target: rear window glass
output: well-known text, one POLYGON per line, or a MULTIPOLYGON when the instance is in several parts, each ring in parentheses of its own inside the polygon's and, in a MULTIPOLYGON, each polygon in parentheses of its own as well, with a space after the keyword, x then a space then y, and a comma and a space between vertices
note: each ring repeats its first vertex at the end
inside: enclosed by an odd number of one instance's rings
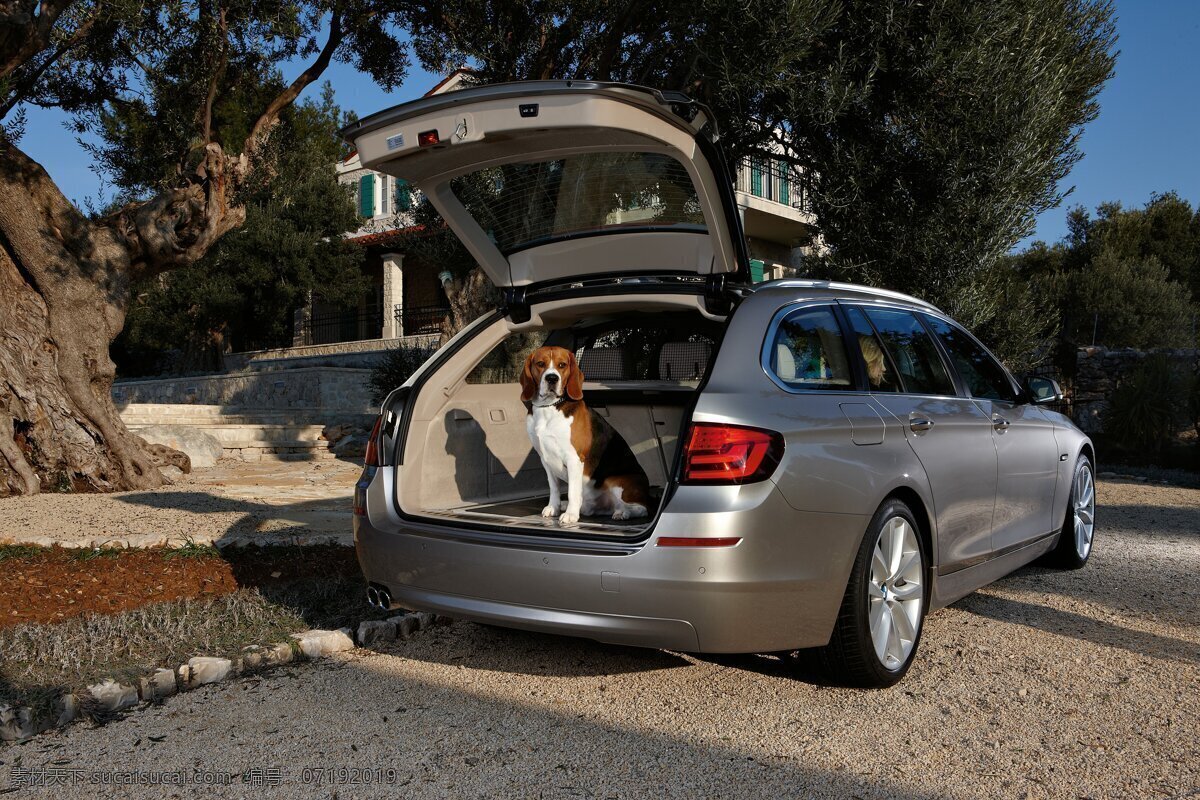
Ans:
POLYGON ((779 323, 767 354, 772 374, 789 387, 804 390, 846 390, 851 388, 852 382, 848 359, 840 327, 830 307, 811 307, 800 309, 789 314, 779 323))
POLYGON ((956 394, 954 385, 937 350, 935 343, 919 320, 910 312, 899 310, 879 308, 869 308, 865 311, 882 339, 886 350, 896 368, 905 392, 915 394, 952 396, 956 394))
POLYGON ((515 163, 485 169, 451 180, 450 189, 504 254, 555 240, 574 236, 637 230, 707 231, 694 184, 680 161, 660 153, 591 153, 546 161, 515 163))

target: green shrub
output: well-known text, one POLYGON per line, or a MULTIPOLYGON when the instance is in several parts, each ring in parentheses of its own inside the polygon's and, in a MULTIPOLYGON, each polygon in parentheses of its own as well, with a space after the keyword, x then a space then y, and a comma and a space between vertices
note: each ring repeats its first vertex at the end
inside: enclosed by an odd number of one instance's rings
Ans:
POLYGON ((437 343, 423 344, 402 344, 388 350, 380 364, 372 370, 369 382, 372 402, 381 403, 392 390, 402 385, 438 348, 437 343))
POLYGON ((1147 357, 1139 367, 1128 375, 1113 392, 1105 419, 1104 429, 1114 442, 1125 448, 1158 451, 1171 442, 1189 415, 1189 407, 1196 390, 1193 376, 1173 366, 1165 355, 1157 354, 1147 357))

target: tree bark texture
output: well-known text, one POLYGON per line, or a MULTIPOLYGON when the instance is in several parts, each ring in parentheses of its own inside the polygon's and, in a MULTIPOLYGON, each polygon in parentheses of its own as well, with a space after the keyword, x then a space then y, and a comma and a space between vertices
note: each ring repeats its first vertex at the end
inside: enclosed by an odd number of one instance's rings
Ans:
POLYGON ((206 184, 191 184, 142 204, 132 204, 99 221, 86 218, 62 195, 43 168, 10 143, 0 140, 0 495, 55 490, 105 491, 157 487, 164 482, 158 467, 171 464, 188 469, 186 455, 151 446, 125 429, 110 395, 115 369, 107 349, 124 324, 133 279, 195 259, 224 232, 240 223, 245 212, 228 204, 223 181, 224 156, 218 149, 209 153, 206 184))

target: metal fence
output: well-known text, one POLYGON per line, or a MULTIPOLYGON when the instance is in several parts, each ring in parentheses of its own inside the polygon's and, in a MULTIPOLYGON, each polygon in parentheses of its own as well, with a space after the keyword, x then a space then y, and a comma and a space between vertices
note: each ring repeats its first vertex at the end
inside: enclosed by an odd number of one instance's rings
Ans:
POLYGON ((805 212, 811 212, 811 197, 807 179, 799 168, 781 160, 764 156, 746 156, 738 164, 736 189, 751 195, 792 207, 805 212))
POLYGON ((299 332, 302 345, 327 344, 368 339, 380 338, 382 332, 383 314, 382 306, 364 311, 354 310, 318 313, 312 314, 301 321, 299 332))
POLYGON ((394 315, 400 335, 405 336, 440 333, 442 324, 450 310, 443 306, 433 305, 422 306, 398 305, 394 309, 394 315))

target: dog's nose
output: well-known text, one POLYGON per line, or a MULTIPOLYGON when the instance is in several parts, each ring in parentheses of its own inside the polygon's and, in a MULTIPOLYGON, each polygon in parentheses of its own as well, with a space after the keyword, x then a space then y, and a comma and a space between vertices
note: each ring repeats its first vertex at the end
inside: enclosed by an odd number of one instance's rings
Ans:
POLYGON ((550 373, 545 375, 545 379, 548 385, 553 385, 557 383, 559 379, 559 375, 554 373, 550 373))

